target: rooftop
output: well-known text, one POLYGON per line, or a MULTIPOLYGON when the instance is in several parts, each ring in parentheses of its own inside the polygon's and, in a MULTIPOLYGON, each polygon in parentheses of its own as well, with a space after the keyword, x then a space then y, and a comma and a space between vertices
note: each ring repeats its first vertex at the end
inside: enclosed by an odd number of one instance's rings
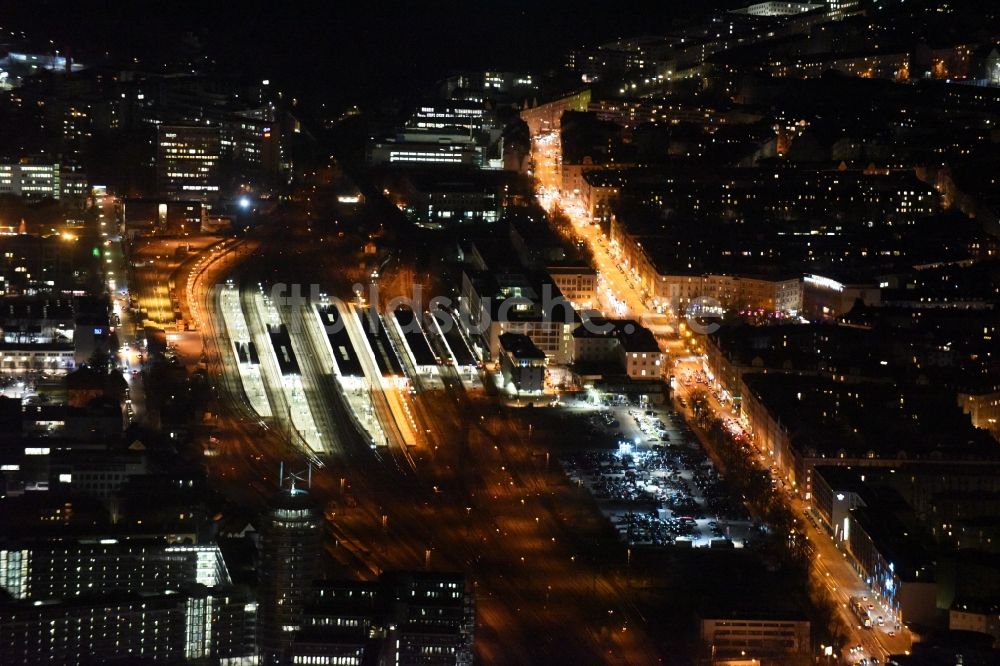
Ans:
POLYGON ((879 552, 890 564, 897 576, 904 581, 933 582, 934 562, 924 548, 924 538, 916 529, 906 526, 897 507, 876 503, 865 507, 861 507, 851 510, 851 516, 870 538, 879 552))
POLYGON ((530 359, 545 360, 545 355, 532 341, 527 335, 509 332, 500 335, 499 338, 500 345, 502 350, 507 352, 517 359, 530 359))
POLYGON ((833 458, 886 458, 904 461, 912 459, 953 460, 980 460, 998 458, 1000 451, 989 433, 975 428, 959 407, 954 394, 935 386, 901 386, 890 383, 845 383, 824 378, 768 373, 748 373, 743 378, 749 392, 762 402, 769 412, 790 435, 793 447, 806 457, 833 458))

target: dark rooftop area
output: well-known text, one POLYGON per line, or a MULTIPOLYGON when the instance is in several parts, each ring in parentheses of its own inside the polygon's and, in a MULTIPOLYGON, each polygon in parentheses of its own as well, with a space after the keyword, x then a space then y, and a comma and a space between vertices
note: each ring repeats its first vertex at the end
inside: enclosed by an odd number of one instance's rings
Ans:
POLYGON ((994 459, 1000 456, 995 440, 985 431, 974 428, 957 403, 954 393, 932 386, 900 386, 882 383, 851 384, 813 377, 800 377, 781 374, 750 373, 744 376, 745 385, 767 408, 790 434, 793 446, 808 457, 840 457, 842 452, 851 457, 891 458, 900 460, 945 458, 970 459, 994 459))

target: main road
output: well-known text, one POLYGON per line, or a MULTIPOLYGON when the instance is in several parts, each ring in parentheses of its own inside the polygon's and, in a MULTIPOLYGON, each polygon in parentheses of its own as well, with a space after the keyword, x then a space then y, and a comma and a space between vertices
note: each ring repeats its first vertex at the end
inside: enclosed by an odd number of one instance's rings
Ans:
POLYGON ((534 174, 539 187, 538 198, 544 208, 550 212, 558 209, 570 219, 579 237, 586 242, 592 253, 594 264, 593 268, 598 271, 598 301, 611 316, 641 318, 651 312, 647 305, 648 297, 635 285, 635 276, 628 273, 601 230, 588 215, 577 194, 564 195, 561 191, 561 180, 559 176, 561 159, 561 147, 558 131, 537 137, 533 141, 534 174))
MULTIPOLYGON (((532 137, 533 164, 539 202, 549 211, 560 210, 570 219, 579 238, 586 242, 592 253, 595 269, 599 272, 598 296, 605 309, 616 316, 628 316, 642 320, 658 318, 664 313, 675 321, 683 313, 670 311, 669 304, 662 304, 662 312, 652 309, 651 295, 640 289, 634 268, 623 264, 620 251, 602 231, 590 216, 578 194, 561 192, 561 148, 558 131, 532 137)), ((867 588, 845 554, 826 533, 815 528, 809 519, 807 503, 795 498, 789 498, 789 502, 802 524, 806 525, 806 533, 815 549, 814 568, 837 602, 841 618, 851 637, 850 646, 861 645, 864 649, 849 656, 853 659, 861 659, 862 655, 883 658, 888 654, 908 652, 913 639, 904 626, 898 632, 890 621, 882 628, 864 629, 849 607, 849 597, 875 596, 867 588)), ((727 410, 712 396, 710 406, 718 416, 727 417, 727 410)), ((683 347, 660 339, 660 345, 666 350, 686 354, 683 347)), ((676 396, 686 396, 687 388, 679 381, 676 396)), ((696 340, 686 340, 689 348, 701 348, 696 340)))
MULTIPOLYGON (((777 486, 798 519, 813 547, 813 571, 818 581, 827 588, 831 598, 836 602, 838 615, 849 634, 848 647, 861 646, 861 650, 844 654, 850 661, 875 656, 882 660, 890 654, 904 654, 912 648, 912 637, 905 626, 896 627, 893 621, 887 620, 885 625, 866 628, 852 610, 849 603, 851 598, 866 598, 875 608, 873 616, 893 617, 889 611, 879 606, 879 602, 851 563, 851 556, 835 543, 829 534, 818 527, 811 517, 809 504, 788 491, 785 483, 779 479, 777 486)), ((687 406, 680 410, 692 421, 692 393, 699 389, 699 381, 687 381, 700 371, 700 357, 687 357, 676 366, 677 378, 675 396, 679 403, 682 398, 687 406)), ((736 420, 731 409, 720 402, 711 391, 705 390, 708 399, 707 406, 715 417, 727 420, 736 420)), ((756 463, 763 469, 771 471, 766 455, 754 447, 756 463)), ((700 428, 692 428, 702 440, 705 447, 711 450, 711 445, 700 428)))

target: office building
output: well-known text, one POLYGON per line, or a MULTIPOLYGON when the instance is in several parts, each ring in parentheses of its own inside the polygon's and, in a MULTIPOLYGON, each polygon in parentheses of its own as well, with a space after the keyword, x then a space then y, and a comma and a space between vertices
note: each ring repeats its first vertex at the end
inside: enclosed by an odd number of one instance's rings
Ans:
POLYGON ((0 195, 6 194, 31 199, 44 199, 48 198, 71 203, 81 203, 89 193, 86 174, 78 166, 62 165, 58 163, 50 163, 40 159, 24 159, 17 163, 0 164, 0 195))
POLYGON ((8 599, 0 603, 0 664, 77 663, 88 660, 188 661, 201 659, 238 661, 254 657, 256 606, 246 591, 234 587, 218 547, 214 544, 178 544, 163 536, 131 538, 118 534, 73 538, 45 537, 4 542, 0 547, 0 585, 8 599))
POLYGON ((368 162, 374 165, 449 166, 461 165, 479 167, 482 163, 482 156, 465 132, 439 132, 410 133, 384 139, 374 143, 369 147, 368 162))
POLYGON ((597 303, 597 271, 587 266, 556 265, 547 267, 547 271, 553 283, 570 303, 578 310, 592 309, 597 303))
POLYGON ((461 165, 483 167, 483 146, 489 144, 489 137, 484 133, 485 111, 482 105, 471 102, 420 106, 396 134, 375 142, 369 147, 368 158, 372 165, 406 166, 436 166, 461 165))
POLYGON ((74 345, 75 321, 72 299, 44 299, 15 297, 0 300, 0 330, 2 334, 0 341, 0 372, 12 375, 18 375, 40 370, 65 373, 75 368, 75 349, 74 345))
POLYGON ((956 602, 949 610, 949 619, 948 628, 952 631, 963 631, 974 632, 991 636, 994 641, 994 646, 1000 644, 1000 603, 974 603, 956 602))
POLYGON ((467 72, 454 75, 442 81, 440 88, 441 95, 446 99, 485 99, 493 101, 522 100, 524 97, 538 93, 538 81, 530 74, 492 71, 467 72))
POLYGON ((489 224, 497 222, 501 217, 506 203, 509 184, 505 173, 455 169, 438 169, 438 170, 407 174, 399 183, 393 183, 387 188, 396 205, 415 225, 426 228, 440 228, 476 224, 489 224))
POLYGON ((392 572, 381 577, 390 609, 389 646, 395 651, 393 662, 402 666, 434 665, 447 666, 471 666, 475 619, 472 596, 466 588, 464 575, 430 572, 392 572))
POLYGON ((383 572, 377 581, 325 581, 316 583, 302 616, 301 627, 295 634, 290 649, 289 663, 296 664, 359 666, 366 664, 397 664, 401 666, 471 666, 475 619, 474 602, 461 573, 403 572, 383 572))
POLYGON ((125 233, 131 238, 148 234, 187 234, 200 232, 205 219, 205 207, 200 201, 188 200, 144 199, 125 199, 122 203, 122 212, 125 233))
POLYGON ((623 373, 631 380, 662 380, 666 358, 651 331, 633 320, 592 317, 573 331, 573 362, 579 371, 587 375, 595 373, 610 375, 623 373))
POLYGON ((767 17, 773 17, 792 16, 822 8, 822 4, 813 4, 796 2, 772 1, 759 2, 734 11, 734 13, 740 13, 752 16, 767 17))
MULTIPOLYGON (((811 643, 809 621, 801 618, 755 614, 733 614, 728 617, 711 617, 700 619, 700 629, 702 642, 711 652, 713 656, 734 658, 754 659, 754 663, 761 663, 759 658, 780 659, 783 654, 788 657, 808 653, 811 643)), ((749 660, 736 663, 751 663, 749 660)))
POLYGON ((460 102, 456 100, 445 103, 419 106, 406 124, 406 129, 418 131, 453 129, 463 130, 465 134, 471 136, 480 131, 486 126, 486 112, 483 105, 470 102, 460 102))
POLYGON ((469 269, 463 272, 460 307, 467 316, 462 318, 462 324, 466 326, 466 333, 485 356, 493 360, 499 360, 501 336, 506 333, 518 333, 528 336, 548 360, 549 364, 564 365, 570 363, 572 352, 572 331, 578 322, 578 314, 553 284, 533 275, 518 271, 493 272, 469 269))
POLYGON ((219 163, 221 147, 219 126, 213 125, 172 125, 162 124, 157 129, 157 148, 156 169, 158 193, 161 197, 173 200, 212 202, 220 197, 219 163))
POLYGON ((96 351, 109 352, 111 332, 106 312, 84 313, 81 303, 68 298, 9 297, 0 300, 0 374, 21 375, 37 371, 63 374, 86 362, 96 351))
POLYGON ((300 629, 305 606, 310 597, 319 566, 321 532, 321 518, 315 502, 305 489, 295 487, 294 482, 289 489, 283 489, 274 497, 264 518, 261 530, 258 598, 259 616, 259 639, 262 661, 266 664, 285 664, 293 634, 300 629))
POLYGON ((986 559, 996 552, 997 531, 994 518, 1000 504, 1000 482, 995 461, 981 461, 970 465, 961 459, 912 462, 903 458, 891 467, 817 465, 813 472, 813 507, 822 527, 832 535, 879 599, 904 621, 928 625, 938 621, 938 607, 945 608, 956 598, 970 603, 975 588, 965 585, 959 576, 954 576, 950 568, 964 566, 960 557, 949 563, 947 553, 980 553, 986 559))
POLYGON ((374 663, 382 653, 382 640, 385 634, 381 621, 383 596, 380 583, 373 581, 318 581, 303 612, 301 628, 295 635, 289 659, 294 664, 336 664, 344 666, 359 666, 365 663, 374 663))
POLYGON ((372 142, 368 149, 369 164, 393 167, 409 167, 462 166, 491 169, 500 169, 503 165, 501 133, 502 126, 498 124, 482 99, 471 96, 466 100, 454 99, 419 106, 405 123, 393 134, 372 142))
POLYGON ((136 593, 113 596, 83 597, 61 600, 22 601, 0 604, 0 663, 16 664, 102 662, 107 661, 170 662, 205 660, 232 660, 237 663, 253 657, 253 605, 241 591, 216 591, 197 586, 187 590, 145 594, 136 593))
POLYGON ((82 285, 85 274, 77 269, 78 264, 74 257, 75 247, 72 235, 52 234, 44 237, 29 233, 14 233, 18 226, 12 225, 8 234, 0 234, 0 296, 36 296, 55 293, 84 296, 82 285))
POLYGON ((178 590, 193 583, 213 588, 230 584, 230 578, 218 546, 214 544, 174 544, 159 538, 126 538, 97 536, 88 538, 7 541, 0 544, 0 587, 15 600, 61 599, 117 591, 138 592, 178 590))
POLYGON ((281 125, 277 122, 273 107, 265 107, 227 115, 221 120, 220 149, 222 158, 230 160, 240 173, 252 177, 266 178, 275 176, 281 170, 283 155, 281 141, 281 125))
MULTIPOLYGON (((850 551, 867 584, 896 616, 890 620, 898 624, 902 620, 926 626, 936 622, 937 585, 935 579, 935 562, 920 542, 919 535, 894 510, 893 501, 867 506, 860 506, 850 511, 848 542, 850 551)), ((909 512, 907 507, 902 511, 909 512)))

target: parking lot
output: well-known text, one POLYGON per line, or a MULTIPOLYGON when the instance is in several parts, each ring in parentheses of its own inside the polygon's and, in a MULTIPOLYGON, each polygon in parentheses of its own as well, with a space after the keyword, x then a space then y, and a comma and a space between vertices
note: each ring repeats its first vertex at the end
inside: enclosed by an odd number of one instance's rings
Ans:
POLYGON ((592 428, 608 444, 608 448, 574 452, 563 457, 563 464, 571 481, 587 488, 625 541, 634 544, 687 547, 743 547, 756 530, 742 504, 732 498, 714 466, 697 442, 680 415, 666 407, 637 406, 618 398, 603 397, 585 407, 576 407, 592 428))

